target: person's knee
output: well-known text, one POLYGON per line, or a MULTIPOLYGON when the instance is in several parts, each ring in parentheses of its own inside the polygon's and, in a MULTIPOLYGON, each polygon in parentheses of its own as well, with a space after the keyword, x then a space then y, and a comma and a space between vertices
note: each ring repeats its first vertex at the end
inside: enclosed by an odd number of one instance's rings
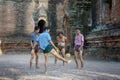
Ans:
POLYGON ((34 54, 31 54, 31 58, 34 58, 34 54))
POLYGON ((63 54, 65 51, 65 49, 62 49, 63 54))
POLYGON ((82 53, 79 53, 80 56, 82 56, 82 53))
POLYGON ((38 59, 39 58, 37 53, 36 55, 36 59, 38 59))
POLYGON ((38 58, 40 57, 36 56, 36 60, 40 59, 38 58))
POLYGON ((54 55, 58 55, 58 53, 54 50, 56 49, 52 49, 50 53, 54 55))
POLYGON ((31 56, 34 56, 35 53, 31 52, 31 56))
POLYGON ((77 52, 75 50, 74 55, 75 56, 77 56, 77 52))
POLYGON ((82 58, 82 54, 80 54, 80 60, 84 59, 82 58))
POLYGON ((47 66, 48 66, 48 63, 46 61, 44 65, 47 66))
POLYGON ((32 56, 31 59, 34 59, 34 56, 32 56))
POLYGON ((74 55, 74 58, 77 59, 77 57, 78 56, 74 55))
POLYGON ((79 55, 83 55, 81 54, 83 53, 80 49, 79 54, 79 55))
POLYGON ((32 56, 30 60, 31 61, 35 58, 32 56))

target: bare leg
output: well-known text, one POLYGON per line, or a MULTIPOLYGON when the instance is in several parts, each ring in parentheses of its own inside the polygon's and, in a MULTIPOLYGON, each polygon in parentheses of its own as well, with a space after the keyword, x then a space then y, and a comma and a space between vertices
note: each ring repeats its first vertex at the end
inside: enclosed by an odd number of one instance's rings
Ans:
POLYGON ((32 62, 34 58, 34 54, 31 50, 31 54, 30 63, 30 70, 32 67, 32 62))
POLYGON ((44 54, 45 60, 45 65, 44 63, 45 67, 45 73, 47 76, 48 66, 48 53, 46 53, 44 54))
POLYGON ((60 56, 53 48, 50 53, 56 57, 57 58, 67 63, 70 63, 71 61, 70 59, 69 61, 60 56))
POLYGON ((39 59, 38 54, 38 52, 34 53, 36 54, 36 69, 39 69, 38 62, 38 57, 39 59))
POLYGON ((78 52, 74 50, 74 58, 76 65, 77 68, 79 68, 78 61, 77 56, 78 58, 77 53, 78 52))
POLYGON ((56 65, 57 61, 57 58, 55 56, 55 61, 54 65, 56 65))
MULTIPOLYGON (((62 54, 63 59, 65 55, 65 48, 63 48, 61 52, 62 54)), ((64 65, 64 60, 63 62, 63 67, 64 65)))
POLYGON ((82 51, 79 51, 79 55, 81 64, 81 68, 83 68, 83 62, 82 51))
MULTIPOLYGON (((65 48, 64 48, 60 51, 62 54, 63 59, 65 55, 65 48)), ((57 62, 57 58, 55 56, 55 66, 57 62)), ((63 62, 63 67, 64 65, 64 60, 63 62)))

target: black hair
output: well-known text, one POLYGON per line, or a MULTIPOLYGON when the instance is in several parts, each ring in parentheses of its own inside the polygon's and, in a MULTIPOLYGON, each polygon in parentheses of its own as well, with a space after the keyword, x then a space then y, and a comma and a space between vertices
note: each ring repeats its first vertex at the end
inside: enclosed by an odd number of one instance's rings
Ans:
POLYGON ((50 27, 44 27, 44 31, 49 30, 50 30, 50 27))
POLYGON ((78 27, 76 28, 74 29, 76 30, 80 30, 80 28, 78 27))
POLYGON ((41 33, 45 30, 44 29, 46 22, 43 20, 39 20, 38 23, 38 25, 40 29, 39 33, 41 33))
POLYGON ((62 34, 63 36, 63 32, 59 32, 58 35, 62 34))
POLYGON ((40 29, 39 26, 35 26, 34 29, 35 32, 37 30, 40 29))

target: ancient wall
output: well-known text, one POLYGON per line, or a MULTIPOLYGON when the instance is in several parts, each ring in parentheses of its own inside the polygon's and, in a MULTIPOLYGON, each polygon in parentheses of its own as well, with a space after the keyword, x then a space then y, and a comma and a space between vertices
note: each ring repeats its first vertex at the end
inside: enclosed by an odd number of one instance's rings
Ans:
POLYGON ((35 4, 34 0, 0 0, 0 39, 2 42, 2 49, 11 48, 16 48, 14 47, 23 48, 21 47, 25 48, 21 45, 23 45, 27 43, 29 43, 29 36, 33 31, 34 27, 34 23, 33 16, 32 16, 36 7, 35 8, 35 4))
POLYGON ((120 14, 119 16, 120 11, 118 10, 120 7, 120 1, 118 0, 106 0, 108 2, 103 2, 105 1, 103 0, 101 0, 101 1, 103 1, 102 6, 103 4, 103 9, 100 9, 100 4, 100 0, 99 0, 98 1, 96 4, 97 6, 97 11, 96 13, 97 17, 96 19, 97 23, 94 29, 92 29, 92 30, 86 38, 88 46, 87 53, 88 51, 90 55, 96 55, 94 56, 99 57, 105 59, 109 59, 120 60, 120 14), (100 22, 100 18, 101 16, 101 20, 100 22), (101 11, 102 10, 104 11, 101 11))
POLYGON ((64 14, 63 9, 64 4, 61 2, 60 1, 56 7, 58 7, 56 9, 57 21, 57 31, 64 31, 63 28, 63 18, 64 14))
POLYGON ((26 46, 29 46, 29 36, 33 31, 35 24, 35 20, 37 23, 40 18, 40 14, 41 16, 42 14, 41 12, 44 7, 44 3, 46 4, 47 2, 47 9, 43 10, 46 11, 46 20, 48 21, 47 25, 51 27, 51 34, 53 39, 56 39, 56 31, 63 31, 63 0, 49 0, 51 1, 45 0, 0 0, 0 39, 2 42, 2 50, 9 49, 26 49, 30 48, 26 46), (39 6, 43 7, 42 9, 38 10, 40 8, 38 8, 39 6), (35 14, 37 13, 38 15, 35 14))
POLYGON ((48 10, 47 15, 48 25, 51 29, 51 33, 53 41, 56 42, 56 38, 57 34, 55 34, 59 31, 63 31, 64 30, 62 24, 63 24, 62 20, 63 22, 63 0, 48 0, 48 10))

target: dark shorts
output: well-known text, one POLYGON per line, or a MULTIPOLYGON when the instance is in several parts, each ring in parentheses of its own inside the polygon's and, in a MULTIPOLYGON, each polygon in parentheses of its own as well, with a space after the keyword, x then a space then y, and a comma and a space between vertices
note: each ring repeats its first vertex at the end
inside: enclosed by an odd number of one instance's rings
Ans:
POLYGON ((66 47, 64 46, 58 46, 58 47, 60 51, 66 47))
POLYGON ((45 49, 44 51, 43 49, 43 53, 48 53, 54 48, 50 45, 48 45, 45 49))
POLYGON ((82 45, 76 45, 75 48, 75 50, 79 52, 79 47, 82 52, 83 51, 83 47, 80 46, 82 45), (80 47, 81 47, 82 48, 80 48, 80 47))
MULTIPOLYGON (((37 52, 38 52, 40 48, 39 47, 37 44, 34 49, 36 53, 37 52)), ((31 49, 32 51, 32 48, 31 49)))

